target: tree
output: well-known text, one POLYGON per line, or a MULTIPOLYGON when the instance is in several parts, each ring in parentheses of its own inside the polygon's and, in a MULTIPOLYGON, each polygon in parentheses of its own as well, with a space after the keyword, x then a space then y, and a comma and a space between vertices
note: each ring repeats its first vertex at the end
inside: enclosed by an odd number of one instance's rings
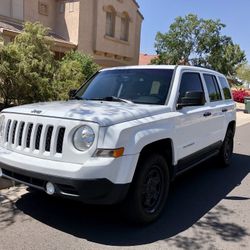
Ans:
POLYGON ((195 65, 199 66, 210 67, 223 73, 229 76, 234 76, 238 67, 246 61, 245 54, 241 49, 239 45, 233 43, 232 39, 229 37, 221 34, 222 29, 226 26, 218 20, 204 19, 200 18, 196 15, 190 14, 184 17, 177 17, 167 33, 157 32, 155 46, 158 57, 153 59, 152 63, 159 64, 174 64, 195 65))
POLYGON ((73 51, 66 53, 61 62, 59 62, 59 66, 57 71, 55 75, 55 84, 57 88, 59 99, 63 100, 68 98, 68 93, 70 89, 76 89, 80 87, 82 83, 99 70, 99 66, 93 62, 93 60, 91 56, 83 54, 77 51, 73 51))
POLYGON ((10 43, 3 47, 0 54, 0 93, 4 100, 5 105, 7 106, 13 101, 19 104, 49 100, 55 98, 56 92, 53 85, 53 78, 56 64, 54 58, 54 56, 50 49, 50 45, 46 36, 49 30, 39 23, 31 23, 27 22, 24 26, 23 32, 16 37, 13 43, 10 43))
POLYGON ((237 72, 237 76, 240 80, 245 81, 249 83, 250 83, 250 65, 245 64, 243 65, 239 68, 238 68, 237 72))
POLYGON ((0 46, 0 95, 4 101, 4 106, 7 107, 11 104, 22 104, 43 101, 47 101, 59 99, 67 99, 69 90, 73 88, 77 88, 88 78, 99 69, 98 65, 94 63, 92 57, 73 51, 66 54, 61 61, 55 61, 54 54, 51 50, 52 43, 47 39, 48 29, 39 23, 32 23, 25 23, 23 32, 17 36, 14 41, 6 45, 0 46))

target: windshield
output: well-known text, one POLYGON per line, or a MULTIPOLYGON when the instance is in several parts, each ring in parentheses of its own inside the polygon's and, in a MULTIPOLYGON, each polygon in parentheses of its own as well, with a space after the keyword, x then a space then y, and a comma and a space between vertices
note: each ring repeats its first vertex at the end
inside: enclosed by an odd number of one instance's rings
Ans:
POLYGON ((168 94, 173 73, 173 70, 167 69, 121 69, 119 70, 113 70, 101 71, 80 88, 75 97, 76 99, 91 100, 119 101, 130 101, 135 103, 146 104, 152 104, 161 105, 165 104, 166 99, 168 94))

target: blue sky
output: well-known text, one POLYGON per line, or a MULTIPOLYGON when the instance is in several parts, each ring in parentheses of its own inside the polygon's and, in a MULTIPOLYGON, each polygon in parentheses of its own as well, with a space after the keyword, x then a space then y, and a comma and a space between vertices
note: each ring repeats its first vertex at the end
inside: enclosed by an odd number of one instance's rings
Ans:
POLYGON ((180 16, 184 16, 190 13, 197 14, 199 17, 209 19, 219 19, 227 26, 223 31, 224 34, 231 36, 234 42, 240 45, 245 52, 248 60, 250 62, 250 0, 175 0, 136 0, 140 6, 140 9, 145 19, 143 22, 141 38, 141 52, 150 54, 154 54, 155 52, 154 46, 155 36, 158 31, 163 32, 167 32, 170 24, 174 21, 175 17, 180 16))

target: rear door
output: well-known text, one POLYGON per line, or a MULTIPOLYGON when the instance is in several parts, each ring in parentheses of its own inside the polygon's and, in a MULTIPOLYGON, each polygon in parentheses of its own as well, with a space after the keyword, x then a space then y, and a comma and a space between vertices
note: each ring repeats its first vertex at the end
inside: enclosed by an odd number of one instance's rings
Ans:
POLYGON ((225 116, 224 112, 226 112, 225 104, 217 78, 214 74, 206 73, 204 73, 203 76, 205 84, 207 91, 208 97, 207 108, 207 112, 211 115, 207 116, 206 120, 207 124, 207 131, 209 136, 207 139, 210 145, 221 141, 224 135, 225 127, 224 129, 225 123, 225 116))

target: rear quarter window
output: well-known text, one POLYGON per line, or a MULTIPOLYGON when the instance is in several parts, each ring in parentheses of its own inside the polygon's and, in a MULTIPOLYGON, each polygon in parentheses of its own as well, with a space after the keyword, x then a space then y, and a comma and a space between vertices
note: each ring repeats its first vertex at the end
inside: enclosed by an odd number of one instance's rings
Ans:
POLYGON ((211 102, 218 101, 222 100, 222 98, 219 86, 217 80, 215 76, 210 74, 205 74, 203 75, 204 77, 207 88, 209 96, 211 102))
POLYGON ((232 99, 232 95, 231 94, 229 85, 226 79, 227 78, 221 77, 219 77, 219 79, 221 86, 222 87, 225 99, 232 99))

